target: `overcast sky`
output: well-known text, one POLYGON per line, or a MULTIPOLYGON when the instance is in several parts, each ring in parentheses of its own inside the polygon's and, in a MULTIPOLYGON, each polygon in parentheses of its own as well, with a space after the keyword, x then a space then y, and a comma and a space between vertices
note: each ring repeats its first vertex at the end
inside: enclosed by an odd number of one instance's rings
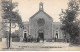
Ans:
POLYGON ((13 0, 13 2, 18 2, 18 6, 17 9, 19 9, 19 13, 21 16, 23 21, 28 21, 30 17, 36 13, 39 9, 39 3, 42 2, 43 2, 44 11, 52 17, 54 21, 59 22, 60 21, 59 18, 60 18, 59 14, 61 13, 61 9, 66 9, 67 7, 68 0, 13 0))

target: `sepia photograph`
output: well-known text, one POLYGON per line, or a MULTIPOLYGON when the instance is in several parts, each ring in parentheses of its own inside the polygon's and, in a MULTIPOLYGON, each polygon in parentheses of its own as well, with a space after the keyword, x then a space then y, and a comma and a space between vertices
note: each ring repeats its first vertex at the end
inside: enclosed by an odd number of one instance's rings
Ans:
POLYGON ((80 51, 80 0, 0 0, 0 51, 80 51))

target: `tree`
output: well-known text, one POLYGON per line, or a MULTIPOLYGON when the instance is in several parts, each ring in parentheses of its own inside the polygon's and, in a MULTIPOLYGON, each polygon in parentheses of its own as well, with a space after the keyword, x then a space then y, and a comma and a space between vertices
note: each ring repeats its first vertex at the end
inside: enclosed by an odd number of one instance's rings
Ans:
MULTIPOLYGON (((16 23, 20 26, 18 27, 23 27, 22 24, 22 20, 20 16, 17 11, 13 11, 13 10, 17 5, 17 3, 12 3, 12 0, 1 0, 2 4, 1 3, 2 9, 2 19, 6 19, 8 21, 3 22, 3 26, 4 26, 5 23, 9 23, 9 35, 7 37, 7 44, 8 42, 7 46, 8 44, 7 48, 10 48, 10 44, 11 32, 12 25, 10 24, 15 23, 16 23)), ((3 34, 5 31, 4 29, 3 34)), ((3 28, 4 28, 5 27, 3 27, 3 28)))
POLYGON ((16 8, 15 7, 19 6, 18 5, 18 3, 11 3, 11 0, 2 0, 2 18, 5 19, 10 20, 11 18, 11 23, 16 23, 20 26, 18 27, 22 27, 23 23, 22 25, 22 20, 20 15, 19 14, 17 10, 15 11, 12 10, 16 8))
POLYGON ((5 31, 10 27, 6 26, 6 25, 10 23, 10 22, 15 25, 17 23, 20 28, 24 27, 23 26, 22 20, 20 14, 19 16, 18 10, 14 11, 13 11, 18 5, 18 3, 17 2, 13 3, 12 4, 11 0, 1 0, 2 12, 2 19, 5 19, 2 21, 6 21, 2 23, 3 34, 4 32, 5 34, 5 31), (11 18, 11 22, 10 20, 11 18), (4 29, 4 27, 5 27, 5 28, 4 29))
MULTIPOLYGON (((77 43, 79 39, 76 38, 79 36, 79 30, 80 30, 77 23, 76 24, 77 20, 77 17, 79 13, 79 2, 78 4, 79 1, 74 0, 70 0, 68 4, 68 10, 67 8, 64 12, 62 9, 62 13, 60 15, 60 19, 62 22, 62 24, 64 24, 61 28, 65 33, 69 34, 70 38, 70 42, 74 44, 76 44, 77 43)), ((67 36, 67 35, 66 34, 66 36, 67 36)))

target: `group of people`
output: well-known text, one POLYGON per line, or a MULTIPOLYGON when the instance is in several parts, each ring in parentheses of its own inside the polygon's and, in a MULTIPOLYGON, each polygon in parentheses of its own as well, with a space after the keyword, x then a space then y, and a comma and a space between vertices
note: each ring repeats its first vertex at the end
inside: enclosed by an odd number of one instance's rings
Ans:
POLYGON ((32 42, 33 41, 33 37, 30 35, 22 40, 25 42, 32 42))
POLYGON ((38 37, 37 40, 37 42, 41 42, 39 41, 42 40, 44 43, 44 38, 40 39, 42 38, 38 37))
POLYGON ((41 39, 44 43, 44 39, 42 39, 39 37, 35 39, 30 35, 22 40, 25 42, 40 42, 41 39))

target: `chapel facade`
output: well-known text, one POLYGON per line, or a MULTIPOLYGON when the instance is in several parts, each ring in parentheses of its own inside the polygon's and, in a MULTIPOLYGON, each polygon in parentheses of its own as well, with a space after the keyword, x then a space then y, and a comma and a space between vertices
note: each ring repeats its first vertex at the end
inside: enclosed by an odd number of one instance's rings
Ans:
POLYGON ((29 22, 24 24, 24 28, 22 34, 23 34, 22 37, 23 39, 29 36, 29 35, 33 37, 33 39, 37 39, 38 38, 46 40, 55 40, 55 39, 59 41, 60 39, 60 41, 64 40, 64 35, 62 30, 61 29, 62 24, 59 22, 54 22, 51 16, 50 16, 45 12, 43 7, 43 3, 41 2, 39 5, 39 11, 35 13, 31 18, 30 16, 29 22))
POLYGON ((52 17, 50 17, 45 11, 44 13, 43 5, 42 1, 39 6, 39 11, 31 17, 30 16, 29 23, 29 32, 32 37, 33 35, 33 38, 48 39, 52 39, 52 24, 53 22, 52 17))

